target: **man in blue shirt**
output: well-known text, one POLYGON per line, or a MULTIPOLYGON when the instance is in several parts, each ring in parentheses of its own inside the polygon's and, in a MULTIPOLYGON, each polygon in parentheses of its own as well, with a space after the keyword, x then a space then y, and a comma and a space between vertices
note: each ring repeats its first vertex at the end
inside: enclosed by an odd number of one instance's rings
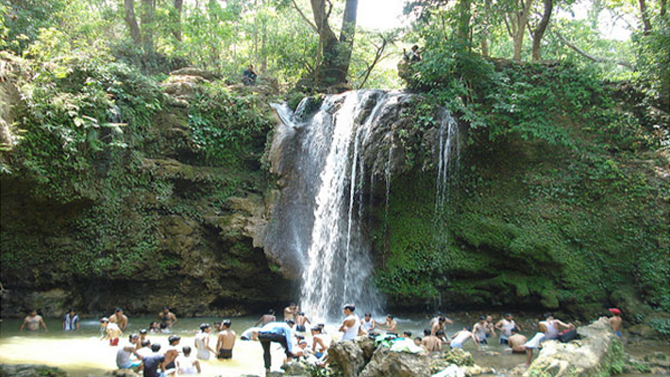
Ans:
POLYGON ((270 371, 271 365, 271 357, 270 348, 272 341, 281 344, 285 351, 288 361, 292 360, 293 354, 292 329, 296 322, 290 319, 285 322, 271 322, 263 326, 258 333, 258 338, 263 348, 264 354, 264 363, 267 375, 270 371))
POLYGON ((254 69, 253 65, 249 64, 249 65, 246 70, 243 71, 243 81, 246 86, 252 86, 256 84, 257 75, 254 69))

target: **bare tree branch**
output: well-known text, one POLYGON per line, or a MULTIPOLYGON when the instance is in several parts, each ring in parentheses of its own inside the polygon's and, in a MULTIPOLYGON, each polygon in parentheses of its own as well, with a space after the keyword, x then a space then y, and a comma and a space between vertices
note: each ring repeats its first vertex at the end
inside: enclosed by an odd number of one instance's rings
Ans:
POLYGON ((621 66, 632 70, 634 69, 631 63, 626 62, 622 61, 594 56, 579 48, 570 42, 565 38, 557 31, 552 31, 562 43, 569 47, 582 56, 594 62, 599 63, 614 63, 621 66))
POLYGON ((299 7, 295 1, 296 0, 292 0, 292 3, 294 7, 298 12, 299 14, 316 33, 319 33, 319 31, 316 25, 309 20, 299 7))

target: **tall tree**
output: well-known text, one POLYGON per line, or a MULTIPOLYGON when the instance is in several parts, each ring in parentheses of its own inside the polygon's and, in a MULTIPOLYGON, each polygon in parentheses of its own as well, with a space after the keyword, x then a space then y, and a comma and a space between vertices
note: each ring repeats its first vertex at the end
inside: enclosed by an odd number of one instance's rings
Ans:
POLYGON ((173 4, 174 6, 173 12, 174 16, 173 34, 176 40, 180 42, 182 41, 182 28, 181 19, 183 4, 183 0, 174 0, 173 4))
POLYGON ((553 0, 544 0, 544 11, 541 19, 538 25, 533 34, 532 53, 532 60, 537 61, 541 60, 541 42, 551 18, 553 7, 553 0))
POLYGON ((131 37, 134 43, 138 46, 140 46, 142 41, 140 29, 137 21, 134 9, 134 0, 124 0, 125 17, 125 21, 130 31, 131 37))
POLYGON ((523 40, 525 35, 532 6, 533 0, 514 0, 507 18, 505 20, 508 31, 513 40, 513 60, 517 61, 521 61, 521 56, 523 44, 523 40))
POLYGON ((144 53, 147 55, 152 55, 154 51, 154 26, 155 4, 155 0, 142 0, 141 17, 141 21, 142 41, 144 49, 144 53))
POLYGON ((330 0, 310 0, 314 21, 313 25, 319 36, 319 54, 314 74, 314 79, 318 86, 324 86, 345 83, 350 63, 356 27, 357 12, 358 0, 346 0, 342 23, 342 27, 339 39, 329 24, 329 19, 332 13, 333 5, 330 0))

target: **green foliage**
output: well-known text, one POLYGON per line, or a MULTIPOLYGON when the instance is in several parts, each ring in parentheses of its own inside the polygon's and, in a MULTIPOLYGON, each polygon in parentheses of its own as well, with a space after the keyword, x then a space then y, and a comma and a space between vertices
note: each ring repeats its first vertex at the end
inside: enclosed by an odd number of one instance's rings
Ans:
POLYGON ((255 159, 260 159, 266 142, 266 135, 271 129, 273 125, 269 116, 269 109, 257 96, 251 95, 242 96, 234 94, 228 87, 219 83, 203 86, 195 96, 189 109, 189 126, 193 143, 198 146, 206 163, 215 166, 227 166, 236 167, 246 159, 255 159))
POLYGON ((670 320, 668 319, 654 318, 649 321, 649 325, 662 336, 666 338, 670 338, 670 320))

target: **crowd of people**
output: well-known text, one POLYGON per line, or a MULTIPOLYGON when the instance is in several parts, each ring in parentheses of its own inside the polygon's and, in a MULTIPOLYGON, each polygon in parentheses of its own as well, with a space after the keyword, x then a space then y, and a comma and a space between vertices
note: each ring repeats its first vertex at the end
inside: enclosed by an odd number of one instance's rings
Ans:
MULTIPOLYGON (((272 343, 278 344, 285 354, 284 363, 297 358, 317 366, 325 366, 328 362, 328 351, 335 338, 341 341, 353 340, 360 336, 368 336, 374 340, 376 345, 383 344, 396 351, 426 354, 452 348, 462 348, 470 341, 477 346, 489 343, 494 338, 511 353, 526 354, 526 364, 530 363, 533 353, 545 341, 555 339, 566 343, 577 336, 574 324, 565 323, 548 312, 538 323, 539 331, 530 340, 520 333, 521 327, 510 313, 506 314, 495 323, 492 316, 482 316, 471 326, 463 327, 449 336, 447 327, 455 322, 440 313, 431 318, 422 335, 413 337, 411 331, 399 332, 397 320, 390 314, 381 321, 374 320, 371 313, 367 313, 361 318, 355 313, 356 307, 350 303, 343 307, 343 319, 336 333, 329 334, 324 323, 314 324, 294 302, 283 310, 283 320, 278 322, 275 310, 268 310, 254 325, 240 334, 240 341, 256 341, 260 343, 263 353, 263 362, 267 373, 272 367, 271 352, 272 343)), ((180 344, 181 338, 177 335, 169 335, 165 349, 160 343, 152 343, 147 335, 168 333, 178 320, 167 306, 158 315, 159 322, 151 322, 148 327, 130 335, 126 344, 118 345, 128 325, 128 318, 120 307, 112 315, 100 319, 101 340, 108 341, 110 346, 118 347, 115 364, 121 369, 133 369, 148 377, 162 377, 171 375, 198 374, 202 369, 200 362, 215 357, 220 360, 232 359, 237 337, 230 320, 214 322, 215 340, 210 341, 212 334, 212 326, 206 322, 200 325, 194 340, 195 356, 190 346, 180 344)), ((35 310, 30 310, 20 329, 36 331, 42 327, 48 332, 46 324, 35 310)), ((71 308, 63 318, 63 331, 79 331, 79 315, 71 308)), ((611 307, 609 322, 617 336, 621 336, 622 324, 621 310, 611 307)))

